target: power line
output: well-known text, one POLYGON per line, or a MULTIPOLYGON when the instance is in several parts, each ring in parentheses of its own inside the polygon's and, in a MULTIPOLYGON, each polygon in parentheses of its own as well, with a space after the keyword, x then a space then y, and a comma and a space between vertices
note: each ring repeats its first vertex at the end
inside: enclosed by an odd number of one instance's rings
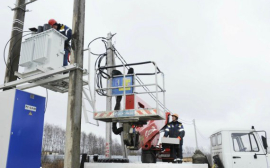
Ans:
MULTIPOLYGON (((18 33, 13 36, 13 37, 8 40, 4 48, 3 55, 4 62, 7 68, 9 69, 9 67, 7 67, 7 63, 5 57, 5 51, 8 44, 12 39, 21 34, 25 32, 31 32, 29 31, 24 31, 19 33, 18 33)), ((21 39, 20 37, 20 39, 16 41, 14 45, 11 50, 13 50, 14 47, 17 42, 18 41, 21 39)), ((27 36, 25 35, 23 36, 22 37, 27 36)), ((26 34, 28 35, 30 34, 26 34)))
POLYGON ((197 132, 199 133, 199 134, 203 139, 207 139, 208 140, 210 138, 206 138, 200 131, 196 125, 197 132))

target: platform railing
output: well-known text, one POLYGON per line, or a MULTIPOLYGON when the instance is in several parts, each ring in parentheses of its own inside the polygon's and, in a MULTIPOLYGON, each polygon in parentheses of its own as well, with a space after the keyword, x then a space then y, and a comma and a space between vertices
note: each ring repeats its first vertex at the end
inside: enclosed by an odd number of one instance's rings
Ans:
POLYGON ((156 109, 159 110, 159 105, 165 112, 165 91, 166 93, 165 86, 165 78, 164 73, 160 70, 155 62, 151 61, 146 61, 148 62, 143 62, 127 64, 118 65, 110 66, 105 66, 97 68, 94 73, 95 74, 95 78, 94 82, 95 84, 94 91, 95 89, 94 98, 94 103, 96 103, 96 92, 101 90, 106 91, 114 89, 119 89, 123 88, 123 95, 108 95, 106 96, 114 97, 119 96, 123 96, 123 109, 121 110, 126 110, 126 96, 129 95, 134 95, 134 108, 136 108, 136 95, 139 94, 151 94, 155 96, 156 109), (95 87, 97 86, 97 73, 101 70, 112 68, 119 68, 121 67, 123 68, 122 73, 123 71, 123 75, 117 75, 113 76, 110 74, 108 75, 112 78, 117 77, 123 77, 122 84, 122 86, 114 87, 110 86, 110 87, 99 88, 95 87), (154 72, 150 73, 142 73, 126 74, 126 68, 129 67, 137 66, 141 65, 145 65, 146 64, 152 64, 154 67, 154 72), (136 82, 138 80, 138 76, 146 76, 144 75, 148 75, 150 76, 154 75, 155 79, 154 83, 146 84, 139 84, 141 83, 140 81, 137 85, 136 82), (141 88, 145 88, 148 86, 153 86, 156 88, 152 90, 148 89, 144 92, 136 92, 136 88, 143 87, 141 88), (127 85, 126 87, 126 83, 125 81, 127 76, 133 76, 133 84, 131 85, 127 85), (158 84, 158 77, 160 73, 162 75, 162 79, 163 87, 158 84), (128 87, 129 88, 133 88, 133 93, 126 93, 126 88, 128 87), (162 98, 163 96, 163 102, 161 103, 159 99, 159 93, 163 93, 162 98), (161 104, 163 105, 161 107, 160 103, 161 104))

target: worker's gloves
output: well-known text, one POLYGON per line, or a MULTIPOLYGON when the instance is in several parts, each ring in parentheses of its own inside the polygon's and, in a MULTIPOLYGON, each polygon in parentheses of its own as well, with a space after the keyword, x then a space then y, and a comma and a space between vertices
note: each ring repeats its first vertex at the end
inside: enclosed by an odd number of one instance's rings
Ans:
POLYGON ((181 137, 180 136, 176 137, 181 141, 181 137))

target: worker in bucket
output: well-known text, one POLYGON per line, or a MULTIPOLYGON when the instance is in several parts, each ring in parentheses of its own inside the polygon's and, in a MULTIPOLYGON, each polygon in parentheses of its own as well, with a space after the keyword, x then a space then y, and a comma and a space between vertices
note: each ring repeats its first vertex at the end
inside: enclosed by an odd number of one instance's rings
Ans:
POLYGON ((170 148, 170 157, 174 158, 174 163, 182 163, 182 158, 183 158, 182 154, 183 138, 185 135, 184 127, 181 122, 178 121, 178 113, 177 115, 176 113, 172 115, 172 122, 171 122, 166 126, 165 131, 164 137, 177 138, 179 139, 179 144, 177 145, 171 145, 170 148))
POLYGON ((56 20, 52 19, 51 18, 48 22, 48 24, 52 26, 52 28, 54 28, 55 29, 68 38, 65 42, 65 46, 64 47, 65 53, 63 62, 63 66, 67 66, 68 65, 70 52, 71 51, 70 42, 72 35, 72 30, 67 26, 59 23, 58 24, 56 20))

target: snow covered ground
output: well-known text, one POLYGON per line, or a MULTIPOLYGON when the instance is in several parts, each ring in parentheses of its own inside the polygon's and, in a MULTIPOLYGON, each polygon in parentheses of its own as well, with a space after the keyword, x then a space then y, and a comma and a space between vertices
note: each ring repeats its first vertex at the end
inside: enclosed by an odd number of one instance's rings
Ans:
MULTIPOLYGON (((48 156, 43 156, 43 159, 46 159, 50 161, 59 160, 60 160, 64 159, 64 155, 46 155, 48 156)), ((128 156, 130 162, 133 163, 141 163, 141 156, 128 156)), ((124 158, 121 156, 112 156, 112 158, 124 158)), ((93 161, 93 155, 90 155, 90 161, 93 161)), ((105 155, 99 155, 99 158, 105 158, 105 155)))

